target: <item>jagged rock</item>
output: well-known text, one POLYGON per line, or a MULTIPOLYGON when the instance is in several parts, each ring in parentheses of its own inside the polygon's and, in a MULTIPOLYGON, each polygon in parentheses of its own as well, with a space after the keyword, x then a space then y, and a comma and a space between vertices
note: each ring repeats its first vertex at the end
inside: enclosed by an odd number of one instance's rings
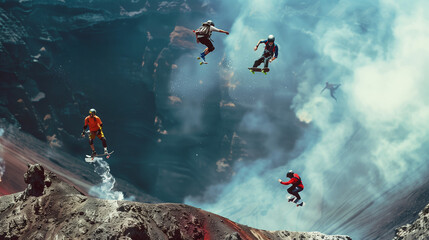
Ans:
POLYGON ((241 239, 240 235, 236 232, 235 233, 229 234, 225 237, 225 240, 241 240, 241 239))
POLYGON ((421 240, 429 239, 429 226, 428 222, 429 216, 429 204, 418 214, 418 218, 411 224, 407 224, 403 226, 399 227, 395 229, 395 236, 393 240, 412 240, 416 239, 421 240))
POLYGON ((45 179, 44 168, 39 164, 30 165, 29 163, 27 172, 24 175, 24 182, 28 184, 27 188, 24 192, 24 196, 25 198, 31 196, 41 196, 43 193, 45 185, 45 179))
POLYGON ((46 173, 41 165, 30 165, 24 179, 31 187, 20 193, 0 197, 0 239, 155 239, 193 240, 214 239, 236 240, 247 239, 268 239, 272 240, 301 239, 340 239, 345 240, 350 238, 346 236, 332 236, 316 233, 267 231, 255 229, 236 223, 217 215, 183 204, 152 204, 124 201, 103 200, 85 196, 74 188, 62 181, 50 172, 46 173), (19 198, 18 195, 25 195, 26 199, 19 198), (45 184, 50 182, 50 188, 45 184))

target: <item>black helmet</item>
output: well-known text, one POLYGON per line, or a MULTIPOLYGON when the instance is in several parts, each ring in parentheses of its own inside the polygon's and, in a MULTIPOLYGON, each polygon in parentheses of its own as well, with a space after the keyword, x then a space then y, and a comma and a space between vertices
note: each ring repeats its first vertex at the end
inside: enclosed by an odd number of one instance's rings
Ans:
POLYGON ((269 35, 268 38, 268 42, 274 42, 275 40, 275 39, 274 35, 269 35))
POLYGON ((93 114, 91 113, 96 114, 96 110, 93 108, 89 110, 89 114, 93 114))
POLYGON ((288 170, 290 171, 286 174, 286 177, 291 178, 294 176, 294 172, 292 170, 288 170))
POLYGON ((212 20, 208 20, 206 23, 209 25, 214 26, 215 26, 215 25, 212 20))

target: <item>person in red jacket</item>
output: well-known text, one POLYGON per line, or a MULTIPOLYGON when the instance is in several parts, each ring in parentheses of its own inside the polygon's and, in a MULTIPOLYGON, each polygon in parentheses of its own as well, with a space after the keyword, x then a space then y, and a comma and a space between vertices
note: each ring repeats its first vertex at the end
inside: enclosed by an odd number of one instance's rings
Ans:
POLYGON ((302 201, 300 196, 299 193, 300 192, 304 189, 304 185, 302 183, 300 176, 292 171, 291 169, 286 175, 286 177, 290 178, 290 180, 286 182, 284 182, 280 179, 277 180, 281 183, 281 184, 286 185, 292 184, 292 186, 287 189, 288 193, 292 195, 294 196, 289 197, 289 202, 293 202, 297 204, 297 206, 303 206, 304 202, 302 201))
POLYGON ((96 115, 96 110, 94 109, 90 109, 89 112, 90 115, 86 117, 84 121, 84 125, 82 133, 82 137, 86 136, 85 135, 86 128, 89 127, 89 143, 92 150, 92 154, 91 155, 92 157, 96 156, 97 152, 96 154, 95 148, 93 142, 96 136, 101 140, 104 148, 104 154, 108 154, 106 139, 105 140, 104 134, 102 130, 102 124, 103 126, 101 119, 97 116, 96 115))

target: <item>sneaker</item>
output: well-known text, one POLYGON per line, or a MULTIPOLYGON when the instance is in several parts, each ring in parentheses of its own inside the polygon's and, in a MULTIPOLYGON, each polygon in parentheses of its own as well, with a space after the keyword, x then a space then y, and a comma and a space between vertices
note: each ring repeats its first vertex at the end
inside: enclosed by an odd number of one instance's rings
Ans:
POLYGON ((204 51, 203 53, 201 53, 200 57, 205 63, 206 59, 205 61, 205 56, 204 51))
POLYGON ((295 206, 300 207, 301 205, 301 208, 304 204, 304 202, 302 201, 295 206))
POLYGON ((295 197, 291 196, 288 197, 288 202, 293 202, 295 199, 295 197))
POLYGON ((91 157, 95 157, 97 155, 96 151, 93 151, 91 155, 91 157))
POLYGON ((106 154, 108 154, 108 150, 106 148, 104 151, 104 154, 108 155, 106 154))

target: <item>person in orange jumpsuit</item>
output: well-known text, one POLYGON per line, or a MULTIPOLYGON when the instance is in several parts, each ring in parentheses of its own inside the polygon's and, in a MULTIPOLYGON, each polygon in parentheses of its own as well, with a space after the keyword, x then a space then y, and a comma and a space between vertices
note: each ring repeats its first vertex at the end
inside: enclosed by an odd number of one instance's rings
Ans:
POLYGON ((84 123, 82 134, 82 138, 83 136, 84 138, 87 127, 89 127, 89 143, 92 150, 92 152, 91 156, 93 157, 97 155, 93 142, 96 136, 101 140, 104 148, 104 154, 108 154, 106 139, 105 140, 104 134, 102 130, 102 124, 103 126, 101 119, 97 116, 96 115, 96 110, 92 108, 92 109, 88 110, 90 115, 85 118, 84 123))

